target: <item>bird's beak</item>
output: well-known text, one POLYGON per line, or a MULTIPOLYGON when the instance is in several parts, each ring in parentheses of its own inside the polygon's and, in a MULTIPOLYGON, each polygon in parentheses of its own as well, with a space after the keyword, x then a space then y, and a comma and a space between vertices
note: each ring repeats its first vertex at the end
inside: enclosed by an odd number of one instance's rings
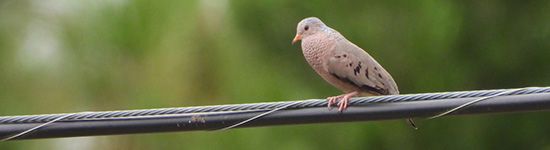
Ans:
POLYGON ((293 39, 292 44, 293 44, 300 39, 301 34, 296 34, 295 38, 293 39))

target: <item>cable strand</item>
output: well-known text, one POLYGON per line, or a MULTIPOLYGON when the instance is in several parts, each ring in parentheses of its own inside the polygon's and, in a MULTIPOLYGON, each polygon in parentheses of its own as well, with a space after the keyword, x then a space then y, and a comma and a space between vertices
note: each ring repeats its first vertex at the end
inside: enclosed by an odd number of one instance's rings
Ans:
MULTIPOLYGON (((262 110, 268 111, 298 102, 296 101, 284 101, 282 102, 261 103, 226 105, 203 106, 195 107, 166 108, 158 109, 131 110, 98 112, 83 114, 77 114, 60 119, 57 121, 67 121, 88 120, 110 118, 139 117, 144 116, 163 115, 180 114, 195 113, 218 112, 239 111, 262 110)), ((499 89, 497 90, 465 91, 457 92, 446 92, 434 93, 414 94, 396 95, 369 97, 364 97, 352 98, 349 102, 350 106, 357 105, 366 105, 376 103, 389 103, 413 101, 417 101, 443 99, 484 97, 489 96, 511 90, 509 89, 499 89)), ((0 124, 33 123, 43 123, 51 121, 67 114, 47 114, 45 115, 6 116, 0 118, 0 124)), ((315 99, 317 100, 307 100, 295 105, 288 106, 284 109, 295 109, 317 107, 326 107, 327 103, 326 100, 315 99)), ((514 93, 505 93, 501 95, 518 95, 538 93, 550 93, 550 87, 533 87, 527 89, 518 91, 514 93)))

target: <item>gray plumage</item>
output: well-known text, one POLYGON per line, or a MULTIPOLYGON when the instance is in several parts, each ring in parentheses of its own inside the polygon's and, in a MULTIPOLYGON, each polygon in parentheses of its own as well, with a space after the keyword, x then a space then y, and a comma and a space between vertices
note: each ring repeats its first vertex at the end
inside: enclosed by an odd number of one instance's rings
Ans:
MULTIPOLYGON (((327 26, 319 19, 315 17, 311 17, 301 20, 297 26, 297 32, 292 44, 301 39, 302 52, 307 61, 318 74, 325 80, 332 85, 345 92, 344 94, 327 98, 329 107, 339 99, 342 99, 338 103, 340 113, 347 108, 349 98, 356 96, 393 95, 400 94, 397 85, 391 75, 372 57, 362 49, 348 40, 337 31, 327 26)), ((411 118, 406 120, 413 128, 418 129, 411 118)))
POLYGON ((293 42, 298 40, 302 40, 301 44, 303 53, 307 61, 318 74, 330 84, 347 93, 355 92, 361 96, 384 95, 392 95, 399 94, 398 88, 392 77, 378 62, 362 49, 348 40, 337 31, 327 26, 319 19, 314 16, 301 20, 297 27, 297 35, 293 42))

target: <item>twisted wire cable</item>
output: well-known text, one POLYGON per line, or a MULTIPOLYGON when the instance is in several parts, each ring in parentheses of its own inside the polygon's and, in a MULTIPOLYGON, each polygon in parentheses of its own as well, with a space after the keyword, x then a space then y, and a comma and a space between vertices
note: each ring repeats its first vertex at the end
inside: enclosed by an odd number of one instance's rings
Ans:
MULTIPOLYGON (((178 114, 201 113, 227 112, 236 111, 249 111, 270 110, 278 108, 286 105, 293 104, 295 105, 289 106, 285 109, 296 109, 316 107, 324 107, 328 104, 326 100, 306 100, 298 103, 295 101, 290 101, 263 103, 238 104, 230 105, 221 105, 205 106, 170 108, 152 109, 132 110, 114 111, 92 112, 82 113, 73 115, 60 120, 58 121, 65 121, 88 120, 99 119, 120 118, 129 117, 152 116, 178 114)), ((389 103, 415 101, 420 101, 442 99, 466 98, 481 97, 488 96, 504 92, 511 89, 498 89, 496 90, 464 91, 456 92, 446 92, 432 93, 416 94, 394 95, 370 97, 365 97, 353 98, 349 100, 349 106, 377 103, 389 103)), ((66 115, 67 114, 48 114, 46 115, 36 115, 10 116, 0 117, 0 124, 31 123, 44 123, 66 115)), ((520 95, 538 93, 550 93, 550 87, 531 87, 521 89, 514 92, 502 95, 520 95)))
POLYGON ((308 100, 242 104, 205 106, 170 108, 152 109, 72 113, 16 116, 8 116, 0 117, 0 141, 24 139, 102 135, 181 131, 206 130, 223 130, 232 128, 292 124, 359 121, 412 118, 432 116, 427 119, 431 119, 447 115, 473 114, 503 112, 550 110, 550 87, 529 87, 525 88, 469 91, 395 95, 353 98, 349 100, 349 109, 340 114, 326 109, 327 101, 323 99, 312 99, 308 100))

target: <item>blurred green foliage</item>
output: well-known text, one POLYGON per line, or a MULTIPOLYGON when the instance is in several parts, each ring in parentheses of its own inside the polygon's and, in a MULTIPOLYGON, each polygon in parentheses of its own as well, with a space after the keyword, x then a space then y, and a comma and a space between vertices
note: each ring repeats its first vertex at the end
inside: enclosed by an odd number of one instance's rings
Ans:
MULTIPOLYGON (((304 61, 299 44, 291 45, 297 23, 305 17, 316 16, 371 54, 393 75, 402 93, 408 93, 544 86, 550 85, 550 1, 495 1, 491 0, 443 1, 364 1, 360 2, 271 0, 191 1, 101 0, 96 1, 48 0, 6 0, 0 2, 0 116, 14 115, 190 106, 203 105, 244 103, 322 98, 342 93, 321 79, 304 61)), ((430 120, 417 120, 420 130, 412 130, 403 120, 371 122, 320 124, 251 128, 211 132, 182 132, 16 141, 0 143, 0 149, 282 149, 546 149, 550 149, 550 115, 546 112, 453 117, 430 120)))

